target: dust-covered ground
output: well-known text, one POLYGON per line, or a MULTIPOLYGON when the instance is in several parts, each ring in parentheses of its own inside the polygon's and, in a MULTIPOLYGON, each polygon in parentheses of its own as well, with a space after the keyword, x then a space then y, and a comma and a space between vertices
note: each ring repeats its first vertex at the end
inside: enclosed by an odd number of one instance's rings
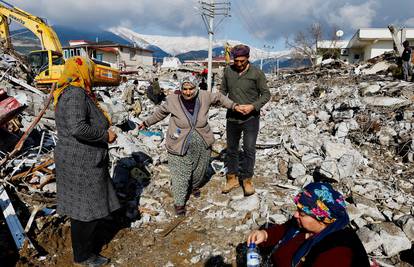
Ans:
MULTIPOLYGON (((168 119, 150 128, 148 133, 138 133, 135 126, 156 108, 146 99, 142 98, 142 112, 137 119, 126 112, 128 121, 117 124, 118 141, 110 148, 111 170, 116 187, 125 182, 127 194, 122 194, 123 203, 141 211, 139 218, 128 220, 124 209, 111 216, 98 230, 102 254, 110 258, 112 266, 243 266, 244 241, 250 231, 271 223, 282 223, 289 219, 295 209, 292 199, 303 186, 312 181, 328 181, 346 196, 352 227, 357 231, 372 261, 382 266, 414 266, 414 254, 412 245, 414 240, 414 178, 413 174, 414 84, 393 79, 385 70, 375 75, 356 75, 350 66, 338 64, 319 69, 287 74, 282 77, 268 76, 272 99, 262 110, 260 133, 257 143, 257 158, 254 181, 257 193, 244 199, 241 187, 226 195, 220 193, 224 183, 225 127, 225 110, 212 107, 209 120, 218 142, 213 145, 211 178, 202 189, 200 198, 189 197, 187 215, 182 219, 174 216, 167 160, 162 136, 168 125, 168 119), (126 196, 131 192, 140 197, 137 203, 126 196), (137 151, 150 158, 151 162, 133 155, 137 151), (143 180, 140 174, 149 173, 150 180, 143 180)), ((3 218, 0 218, 0 262, 7 266, 70 266, 72 262, 70 227, 66 217, 38 213, 28 235, 37 250, 24 249, 18 254, 3 218)), ((29 201, 21 201, 22 194, 16 194, 12 186, 6 186, 22 225, 26 224, 33 206, 29 201)), ((112 98, 106 103, 117 107, 123 87, 111 91, 112 98)), ((15 185, 18 193, 28 185, 15 185)), ((34 194, 26 189, 25 193, 30 199, 34 194)), ((126 111, 116 113, 120 118, 126 111)), ((50 202, 47 207, 54 208, 50 202)))

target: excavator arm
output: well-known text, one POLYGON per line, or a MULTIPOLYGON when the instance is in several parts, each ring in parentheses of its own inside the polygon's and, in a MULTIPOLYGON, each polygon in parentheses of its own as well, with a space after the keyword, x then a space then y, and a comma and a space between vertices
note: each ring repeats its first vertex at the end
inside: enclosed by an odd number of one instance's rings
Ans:
POLYGON ((394 42, 396 48, 399 55, 400 56, 403 54, 404 48, 402 45, 402 43, 405 39, 405 28, 401 29, 402 40, 403 39, 402 41, 398 35, 399 31, 394 25, 388 25, 388 29, 389 29, 394 42))
POLYGON ((8 21, 7 17, 3 15, 0 15, 0 37, 3 42, 6 49, 10 49, 12 47, 11 43, 9 30, 8 21))
POLYGON ((42 50, 50 50, 62 54, 62 47, 57 35, 53 29, 42 19, 36 16, 30 14, 3 1, 1 1, 0 6, 0 14, 1 18, 0 27, 0 35, 5 41, 7 47, 11 47, 9 31, 8 26, 8 20, 11 20, 20 24, 24 27, 31 31, 40 41, 42 46, 42 50))
MULTIPOLYGON (((37 75, 35 79, 36 84, 42 86, 49 86, 53 83, 58 81, 63 70, 64 64, 64 60, 62 54, 62 47, 59 39, 52 27, 47 24, 45 20, 9 4, 2 0, 0 0, 0 37, 4 40, 6 48, 12 48, 9 31, 9 22, 15 21, 35 34, 41 43, 42 50, 32 51, 28 56, 28 60, 31 68, 37 75)), ((120 75, 119 70, 94 62, 94 74, 93 84, 96 86, 115 86, 120 84, 120 75)))

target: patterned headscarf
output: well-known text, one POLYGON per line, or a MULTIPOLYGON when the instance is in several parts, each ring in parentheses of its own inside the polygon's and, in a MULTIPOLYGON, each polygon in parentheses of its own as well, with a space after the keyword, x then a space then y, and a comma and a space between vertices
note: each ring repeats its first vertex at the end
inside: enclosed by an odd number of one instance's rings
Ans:
POLYGON ((198 79, 194 76, 186 76, 181 79, 181 83, 180 92, 183 89, 185 84, 190 84, 194 86, 195 86, 195 90, 192 96, 193 97, 194 97, 198 94, 199 90, 199 83, 198 79))
MULTIPOLYGON (((294 200, 298 208, 308 215, 313 217, 318 220, 327 224, 326 228, 305 241, 295 253, 292 260, 292 266, 296 266, 300 261, 312 248, 315 245, 325 237, 332 233, 340 230, 346 227, 349 222, 349 218, 345 208, 345 202, 343 196, 338 192, 334 190, 330 184, 326 183, 310 183, 296 196, 294 200)), ((283 242, 290 240, 301 230, 296 227, 292 227, 287 232, 283 238, 283 242)))
POLYGON ((54 105, 56 106, 59 98, 65 89, 71 85, 77 87, 84 89, 87 93, 93 96, 92 89, 93 65, 89 59, 84 57, 77 56, 67 59, 65 63, 63 72, 60 78, 57 83, 57 87, 54 93, 54 105))
POLYGON ((90 96, 95 104, 102 112, 105 116, 111 125, 111 120, 109 114, 100 107, 97 101, 96 96, 92 90, 92 83, 94 72, 94 65, 91 60, 85 57, 75 56, 67 59, 65 63, 63 72, 60 78, 57 83, 57 87, 53 93, 54 99, 53 103, 56 108, 60 97, 64 90, 71 86, 81 88, 85 90, 88 96, 90 96))
POLYGON ((324 183, 310 183, 295 198, 294 201, 298 208, 304 212, 308 215, 313 217, 319 221, 329 224, 344 216, 346 214, 345 203, 343 196, 338 192, 334 190, 330 184, 324 183))

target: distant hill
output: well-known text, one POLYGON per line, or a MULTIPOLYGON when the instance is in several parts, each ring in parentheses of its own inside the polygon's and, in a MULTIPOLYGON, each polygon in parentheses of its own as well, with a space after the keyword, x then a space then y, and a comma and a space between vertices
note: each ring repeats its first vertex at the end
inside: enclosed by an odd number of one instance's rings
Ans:
MULTIPOLYGON (((267 58, 269 59, 263 59, 263 70, 266 74, 267 73, 275 72, 278 65, 277 62, 279 59, 279 69, 290 68, 296 68, 308 66, 312 66, 310 61, 305 59, 301 60, 289 58, 281 58, 277 59, 271 58, 267 58)), ((255 66, 261 67, 260 66, 261 63, 260 60, 256 60, 252 62, 255 66)))
MULTIPOLYGON (((76 29, 65 26, 53 26, 53 27, 60 39, 62 46, 68 46, 70 40, 108 41, 130 46, 134 43, 139 46, 153 51, 153 56, 156 61, 160 62, 166 57, 174 55, 179 58, 182 62, 186 60, 206 59, 208 55, 207 49, 204 49, 206 38, 200 37, 174 37, 151 35, 142 35, 125 28, 112 29, 108 31, 96 30, 97 31, 76 29), (202 49, 194 49, 198 47, 202 49)), ((263 59, 263 71, 270 72, 276 68, 278 58, 280 68, 288 68, 304 66, 308 66, 309 62, 304 61, 300 62, 291 59, 289 51, 273 52, 265 52, 257 48, 251 47, 251 60, 254 65, 260 66, 260 57, 266 55, 270 58, 263 59)), ((16 50, 23 54, 27 54, 31 51, 41 49, 40 42, 36 36, 26 29, 20 29, 11 33, 13 45, 15 46, 16 50)), ((217 41, 213 49, 213 56, 220 56, 225 49, 222 45, 225 41, 217 41)), ((241 43, 237 41, 230 41, 233 43, 241 43)))
POLYGON ((53 26, 53 28, 59 37, 60 41, 63 46, 69 46, 69 40, 87 40, 95 42, 98 41, 112 41, 120 44, 127 45, 132 43, 116 35, 109 31, 88 31, 75 29, 65 26, 53 26))
MULTIPOLYGON (((196 51, 191 51, 177 55, 177 56, 180 60, 182 62, 186 60, 197 60, 195 59, 201 60, 206 59, 208 56, 208 51, 206 50, 200 50, 196 51)), ((218 56, 219 56, 224 49, 224 47, 215 47, 217 48, 213 48, 213 57, 218 56)))
MULTIPOLYGON (((58 36, 62 46, 68 46, 70 40, 86 40, 95 42, 96 41, 112 41, 117 43, 127 45, 132 43, 108 31, 86 31, 72 28, 65 26, 52 26, 58 36)), ((12 41, 17 41, 17 45, 14 46, 20 46, 26 44, 36 45, 37 44, 40 48, 40 42, 36 36, 30 31, 26 29, 20 29, 12 32, 11 31, 12 41)))

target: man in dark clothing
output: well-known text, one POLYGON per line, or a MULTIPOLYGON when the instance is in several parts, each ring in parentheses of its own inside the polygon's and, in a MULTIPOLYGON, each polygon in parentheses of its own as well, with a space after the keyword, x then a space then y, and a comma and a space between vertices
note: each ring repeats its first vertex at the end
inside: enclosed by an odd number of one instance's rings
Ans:
POLYGON ((234 64, 225 68, 221 86, 221 92, 235 102, 240 104, 241 113, 230 110, 227 111, 227 123, 226 127, 227 143, 227 165, 228 171, 226 184, 222 191, 223 193, 227 193, 239 186, 239 177, 242 183, 245 196, 251 195, 255 192, 252 181, 254 167, 255 163, 255 148, 259 127, 260 110, 270 99, 270 93, 266 83, 266 79, 263 72, 249 63, 249 47, 244 45, 237 45, 232 50, 232 55, 234 60, 234 64), (239 143, 243 133, 243 163, 239 174, 239 143))
POLYGON ((207 87, 207 83, 206 83, 204 78, 202 78, 201 83, 200 81, 199 86, 200 90, 207 90, 208 86, 207 87))
POLYGON ((152 98, 149 98, 155 103, 153 104, 157 105, 162 102, 165 98, 166 97, 159 84, 158 79, 159 78, 155 78, 152 83, 152 98))
POLYGON ((410 47, 409 48, 409 43, 407 40, 403 42, 404 50, 402 54, 402 63, 404 78, 405 81, 408 81, 408 76, 412 76, 411 61, 411 53, 412 51, 410 47))

